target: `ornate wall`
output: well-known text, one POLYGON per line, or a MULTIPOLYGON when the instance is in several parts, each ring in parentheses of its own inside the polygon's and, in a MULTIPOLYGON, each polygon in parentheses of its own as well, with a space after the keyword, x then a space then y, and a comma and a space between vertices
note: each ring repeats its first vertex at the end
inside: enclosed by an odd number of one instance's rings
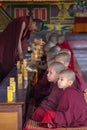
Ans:
POLYGON ((46 0, 48 1, 44 0, 25 0, 27 1, 21 0, 14 0, 13 2, 9 1, 9 3, 7 0, 3 0, 1 3, 1 5, 8 14, 13 18, 15 18, 21 16, 30 15, 34 18, 39 18, 43 20, 45 24, 50 28, 48 29, 54 29, 52 28, 58 29, 62 29, 66 30, 68 29, 72 29, 74 24, 74 12, 73 8, 74 4, 73 0, 46 0))

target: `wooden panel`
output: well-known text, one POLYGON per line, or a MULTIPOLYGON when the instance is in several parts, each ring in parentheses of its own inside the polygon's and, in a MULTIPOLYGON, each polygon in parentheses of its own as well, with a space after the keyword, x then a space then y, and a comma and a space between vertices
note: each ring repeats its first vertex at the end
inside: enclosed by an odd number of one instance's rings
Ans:
POLYGON ((17 117, 17 112, 0 112, 0 129, 3 130, 18 130, 18 126, 17 117))
POLYGON ((5 105, 5 104, 1 105, 0 104, 0 130, 22 130, 22 105, 16 105, 18 104, 14 105, 16 104, 12 105, 11 103, 11 105, 9 104, 5 105), (1 114, 3 117, 3 122, 1 123, 1 119, 2 121, 1 114), (6 123, 5 127, 4 125, 1 125, 1 124, 5 123, 4 124, 6 123), (12 129, 12 125, 14 128, 15 129, 12 129))
POLYGON ((74 32, 87 32, 87 23, 79 23, 75 24, 74 28, 74 32))

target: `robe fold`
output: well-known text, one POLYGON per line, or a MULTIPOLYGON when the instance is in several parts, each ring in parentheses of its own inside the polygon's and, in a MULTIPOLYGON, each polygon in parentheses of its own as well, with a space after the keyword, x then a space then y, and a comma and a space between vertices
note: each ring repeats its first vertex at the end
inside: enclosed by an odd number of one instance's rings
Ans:
POLYGON ((44 99, 41 103, 40 106, 44 108, 46 110, 56 110, 58 104, 62 93, 63 92, 62 89, 59 89, 56 83, 54 85, 53 83, 52 89, 49 95, 46 97, 44 99))
POLYGON ((34 120, 41 121, 42 117, 44 116, 45 112, 49 110, 56 110, 57 106, 59 102, 59 100, 63 91, 62 90, 58 88, 57 84, 54 84, 52 87, 52 89, 49 95, 45 98, 44 99, 41 103, 39 107, 37 108, 33 114, 32 119, 34 120), (43 110, 43 111, 40 111, 42 110, 43 110), (44 114, 43 113, 43 112, 44 111, 44 114))

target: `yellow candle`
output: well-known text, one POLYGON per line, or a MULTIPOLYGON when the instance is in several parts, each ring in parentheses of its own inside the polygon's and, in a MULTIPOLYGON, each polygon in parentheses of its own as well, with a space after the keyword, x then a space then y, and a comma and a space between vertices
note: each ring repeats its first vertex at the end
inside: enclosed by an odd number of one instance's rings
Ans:
POLYGON ((14 81, 10 82, 10 84, 11 88, 12 87, 13 92, 16 92, 16 83, 17 82, 14 81))
POLYGON ((12 87, 8 86, 7 89, 7 100, 8 102, 12 102, 13 100, 13 92, 12 87))

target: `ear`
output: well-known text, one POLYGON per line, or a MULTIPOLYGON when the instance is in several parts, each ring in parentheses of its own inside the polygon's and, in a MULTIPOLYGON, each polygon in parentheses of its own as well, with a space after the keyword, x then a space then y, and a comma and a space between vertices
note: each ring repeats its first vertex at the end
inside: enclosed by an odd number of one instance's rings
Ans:
POLYGON ((69 64, 68 62, 65 62, 65 66, 66 68, 70 65, 69 64))
POLYGON ((68 84, 70 87, 73 83, 73 80, 68 80, 68 84))

